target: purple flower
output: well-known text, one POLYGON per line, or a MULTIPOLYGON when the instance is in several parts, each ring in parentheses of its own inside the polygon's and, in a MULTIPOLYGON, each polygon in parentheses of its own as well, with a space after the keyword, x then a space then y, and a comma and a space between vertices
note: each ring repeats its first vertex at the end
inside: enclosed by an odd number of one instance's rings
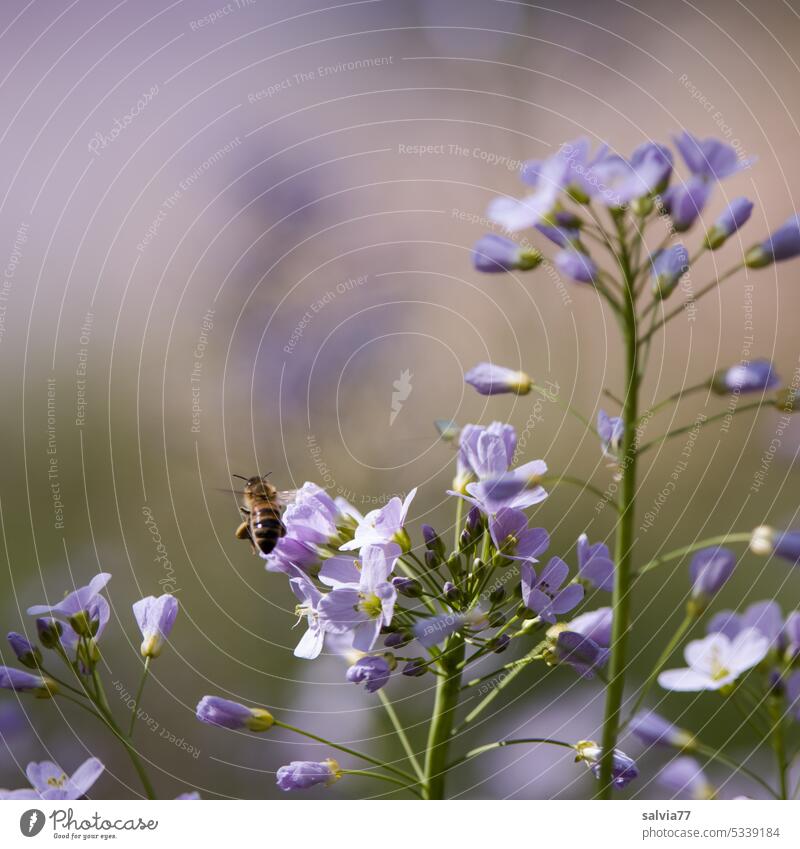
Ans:
POLYGON ((700 177, 692 176, 684 183, 675 185, 665 192, 662 199, 664 208, 670 215, 676 231, 683 232, 691 226, 703 210, 711 194, 712 186, 706 181, 700 177))
POLYGON ((490 363, 480 363, 465 374, 465 381, 474 388, 482 395, 492 395, 508 393, 513 393, 519 395, 525 395, 530 392, 532 385, 532 380, 525 372, 494 365, 490 363))
POLYGON ((800 255, 800 216, 794 214, 779 228, 761 243, 748 250, 745 256, 745 263, 748 267, 760 268, 775 262, 793 258, 800 255))
POLYGON ((720 372, 713 378, 712 387, 718 394, 738 393, 742 394, 756 392, 765 392, 774 388, 780 384, 780 379, 773 370, 772 363, 764 358, 748 362, 744 362, 720 372))
POLYGON ((84 797, 100 776, 104 770, 104 765, 96 758, 88 758, 70 777, 57 765, 49 761, 28 763, 26 774, 32 786, 32 789, 9 791, 0 790, 0 799, 76 800, 84 797))
POLYGON ((603 455, 616 463, 619 459, 618 454, 621 441, 624 434, 624 423, 622 418, 614 416, 608 416, 604 410, 599 409, 597 419, 597 432, 600 439, 603 455))
POLYGON ((555 639, 555 645, 553 651, 553 659, 555 663, 565 663, 573 668, 580 676, 588 679, 593 678, 596 671, 604 666, 608 659, 609 650, 590 638, 572 629, 572 623, 566 626, 567 630, 560 630, 555 639))
POLYGON ((404 527, 410 505, 418 490, 414 487, 402 502, 398 497, 392 498, 384 507, 371 511, 358 523, 353 540, 347 542, 340 546, 340 550, 349 550, 360 549, 366 546, 390 543, 398 543, 405 552, 411 548, 410 540, 404 527))
POLYGON ((0 666, 0 688, 12 690, 16 692, 29 692, 38 698, 50 698, 58 692, 58 687, 53 680, 41 674, 34 674, 6 666, 0 666))
POLYGON ((178 610, 178 600, 170 594, 163 594, 159 597, 148 596, 133 604, 133 612, 142 634, 141 655, 146 658, 154 658, 159 656, 175 622, 178 610))
POLYGON ((292 591, 301 603, 296 606, 295 612, 298 617, 306 616, 307 629, 294 651, 295 656, 307 659, 315 659, 321 652, 324 644, 325 632, 319 620, 318 606, 323 595, 306 575, 299 574, 294 578, 290 579, 289 583, 292 591))
POLYGON ((480 239, 475 245, 472 253, 473 263, 476 270, 486 273, 495 273, 513 270, 530 270, 536 268, 541 262, 542 258, 540 252, 533 250, 525 250, 510 239, 493 234, 488 234, 480 239))
POLYGON ((724 244, 727 239, 741 228, 750 218, 754 204, 745 197, 738 197, 732 201, 718 218, 706 236, 705 242, 708 249, 715 250, 724 244))
POLYGON ((266 561, 268 570, 295 574, 295 568, 310 573, 321 564, 320 549, 328 546, 337 547, 352 536, 355 523, 362 519, 358 511, 342 499, 333 499, 315 483, 307 482, 296 493, 294 503, 287 507, 283 517, 286 533, 269 555, 261 555, 266 561))
POLYGON ((463 627, 468 627, 477 631, 481 630, 489 624, 486 614, 479 607, 462 614, 448 613, 418 619, 413 626, 413 632, 416 639, 426 648, 430 648, 443 642, 452 634, 458 631, 463 627))
POLYGON ((240 703, 214 696, 206 695, 199 702, 196 709, 196 716, 201 722, 235 730, 247 730, 255 732, 261 732, 269 730, 275 722, 272 716, 267 710, 260 708, 248 708, 240 703))
POLYGON ((664 204, 672 217, 676 229, 680 231, 688 228, 702 211, 709 197, 713 184, 746 168, 751 164, 753 160, 740 160, 735 149, 731 146, 717 139, 711 138, 700 140, 686 131, 680 136, 675 138, 675 142, 692 176, 682 185, 673 186, 664 196, 664 204))
POLYGON ((590 256, 584 252, 571 248, 558 251, 554 258, 555 265, 561 274, 576 282, 593 283, 598 273, 598 268, 590 256))
POLYGON ((276 775, 278 788, 285 791, 304 790, 320 784, 329 786, 341 778, 343 773, 335 759, 329 758, 322 762, 302 761, 294 761, 279 768, 276 775))
POLYGON ((538 578, 532 565, 525 563, 520 568, 521 578, 522 598, 525 605, 539 615, 542 621, 554 624, 557 615, 567 613, 579 604, 585 594, 582 584, 570 583, 565 587, 561 588, 568 576, 568 565, 558 557, 553 557, 541 572, 538 578))
POLYGON ((18 633, 14 632, 9 632, 7 638, 10 645, 19 662, 29 668, 38 668, 41 661, 41 653, 39 649, 31 644, 25 637, 18 633))
POLYGON ((578 229, 573 227, 555 226, 540 223, 536 225, 536 229, 552 242, 562 248, 566 248, 579 241, 580 233, 578 229))
POLYGON ((603 543, 589 544, 587 535, 583 533, 577 541, 577 552, 579 567, 579 577, 595 587, 610 592, 613 588, 615 566, 607 546, 603 543))
POLYGON ((543 528, 528 528, 528 521, 526 515, 520 510, 509 508, 502 508, 489 519, 489 528, 492 539, 496 547, 504 556, 514 559, 536 562, 536 557, 548 549, 550 540, 548 534, 543 528))
POLYGON ((680 136, 674 138, 675 143, 692 175, 699 177, 708 182, 716 182, 733 175, 749 167, 754 159, 740 160, 735 148, 717 139, 711 138, 700 140, 685 130, 680 136))
POLYGON ((782 632, 781 641, 784 647, 787 660, 793 660, 800 657, 800 611, 793 611, 787 617, 784 624, 782 632))
POLYGON ((692 746, 694 742, 693 736, 686 730, 679 728, 657 713, 650 710, 644 710, 637 713, 630 721, 629 730, 641 741, 647 745, 660 745, 683 749, 692 746))
POLYGON ((673 165, 671 152, 664 146, 648 142, 641 145, 633 152, 630 161, 618 155, 608 156, 594 167, 593 175, 600 185, 600 195, 607 206, 618 207, 637 199, 652 194, 668 183, 673 165))
POLYGON ((612 607, 603 607, 580 615, 568 623, 568 630, 576 632, 590 639, 600 646, 608 647, 611 641, 612 627, 612 607))
POLYGON ((516 450, 516 434, 512 426, 495 422, 486 428, 476 425, 466 425, 461 432, 459 442, 458 469, 454 490, 448 491, 452 495, 462 497, 488 515, 494 514, 504 507, 523 509, 538 503, 547 497, 547 493, 538 483, 547 470, 546 464, 540 460, 531 461, 508 472, 516 450))
MULTIPOLYGON (((621 789, 638 777, 638 770, 635 761, 618 749, 614 749, 612 759, 612 780, 614 787, 621 789)), ((590 768, 595 777, 600 777, 600 763, 602 755, 602 749, 595 741, 581 741, 574 746, 577 753, 576 760, 585 762, 590 768)))
POLYGON ((775 601, 769 600, 752 603, 741 615, 730 611, 723 611, 712 617, 707 626, 707 633, 723 633, 731 640, 747 629, 755 629, 767 639, 770 646, 778 646, 783 628, 783 619, 780 607, 775 601))
POLYGON ((80 588, 66 596, 62 601, 55 605, 36 605, 28 608, 28 613, 35 616, 46 614, 69 623, 75 631, 82 636, 92 636, 98 639, 110 617, 110 609, 107 601, 99 594, 111 578, 110 573, 100 573, 91 580, 89 584, 80 588))
POLYGON ((653 292, 657 298, 664 299, 671 295, 683 274, 689 270, 689 257, 688 252, 682 244, 677 244, 656 252, 651 259, 651 272, 653 292))
POLYGON ((322 580, 336 580, 339 584, 334 590, 319 601, 318 609, 321 626, 333 633, 353 632, 353 648, 367 653, 373 648, 383 626, 390 625, 398 592, 388 579, 400 552, 396 543, 385 545, 368 544, 362 549, 360 573, 354 565, 349 577, 340 567, 334 579, 329 573, 324 577, 320 572, 322 580))
POLYGON ((736 563, 736 558, 733 552, 728 549, 715 547, 701 550, 694 555, 690 563, 689 570, 692 583, 692 598, 699 602, 702 608, 717 593, 733 573, 736 563))
POLYGON ((754 530, 750 544, 750 550, 759 555, 764 556, 775 554, 795 564, 800 564, 800 531, 795 530, 787 531, 778 531, 768 526, 760 526, 754 530))
POLYGON ((200 795, 198 791, 188 791, 190 792, 185 792, 175 797, 175 800, 199 800, 201 799, 200 795))
POLYGON ((589 144, 588 140, 580 139, 575 142, 566 144, 554 155, 544 160, 526 163, 522 176, 524 181, 533 187, 534 191, 520 200, 508 197, 498 197, 490 204, 488 212, 489 218, 510 232, 516 232, 540 224, 555 208, 560 194, 569 184, 578 194, 592 188, 584 178, 592 166, 587 160, 589 144))
POLYGON ((788 704, 788 710, 792 712, 796 720, 800 721, 800 669, 791 674, 786 682, 786 696, 788 704))
POLYGON ((682 756, 674 759, 660 771, 657 778, 659 783, 678 797, 689 798, 697 800, 712 799, 715 795, 715 791, 706 778, 700 765, 694 758, 687 756, 682 756))
POLYGON ((664 689, 687 692, 706 690, 718 690, 733 682, 743 673, 762 661, 769 650, 769 640, 755 628, 746 628, 732 640, 722 633, 713 633, 703 639, 689 642, 683 653, 689 667, 664 671, 658 677, 658 682, 664 689))
POLYGON ((374 693, 383 687, 388 683, 391 673, 391 669, 385 657, 381 656, 366 656, 361 658, 348 668, 345 678, 350 682, 358 684, 363 683, 367 692, 374 693))

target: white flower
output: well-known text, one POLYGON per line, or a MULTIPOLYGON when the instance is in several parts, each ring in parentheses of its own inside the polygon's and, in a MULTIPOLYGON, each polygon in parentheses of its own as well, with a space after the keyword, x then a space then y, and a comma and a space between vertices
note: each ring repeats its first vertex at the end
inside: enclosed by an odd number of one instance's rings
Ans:
POLYGON ((664 671, 658 676, 658 683, 665 689, 679 691, 718 690, 736 680, 742 673, 756 665, 766 656, 770 646, 769 640, 755 628, 749 628, 742 631, 732 640, 722 633, 714 633, 701 640, 691 641, 683 652, 689 667, 664 671))

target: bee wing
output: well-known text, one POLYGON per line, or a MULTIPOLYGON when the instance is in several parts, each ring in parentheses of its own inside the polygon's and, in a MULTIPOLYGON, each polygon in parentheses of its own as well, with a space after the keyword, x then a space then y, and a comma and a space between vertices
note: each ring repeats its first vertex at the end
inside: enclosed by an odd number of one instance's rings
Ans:
POLYGON ((278 500, 283 506, 287 506, 292 504, 295 502, 298 490, 290 490, 278 491, 277 496, 278 500))

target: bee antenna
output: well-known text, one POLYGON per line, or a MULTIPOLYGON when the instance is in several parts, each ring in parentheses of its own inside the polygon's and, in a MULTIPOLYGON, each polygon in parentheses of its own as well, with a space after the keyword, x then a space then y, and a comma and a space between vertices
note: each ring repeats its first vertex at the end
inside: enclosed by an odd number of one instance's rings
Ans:
POLYGON ((246 481, 249 479, 239 474, 233 474, 232 477, 238 478, 242 480, 246 481))

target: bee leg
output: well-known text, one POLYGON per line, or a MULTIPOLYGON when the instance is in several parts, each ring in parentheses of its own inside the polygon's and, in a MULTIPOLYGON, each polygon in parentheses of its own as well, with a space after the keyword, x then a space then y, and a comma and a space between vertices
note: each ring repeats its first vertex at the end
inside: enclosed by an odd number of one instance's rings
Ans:
POLYGON ((237 528, 235 532, 235 537, 238 539, 249 539, 252 541, 251 535, 249 530, 249 526, 248 522, 242 522, 237 528))

